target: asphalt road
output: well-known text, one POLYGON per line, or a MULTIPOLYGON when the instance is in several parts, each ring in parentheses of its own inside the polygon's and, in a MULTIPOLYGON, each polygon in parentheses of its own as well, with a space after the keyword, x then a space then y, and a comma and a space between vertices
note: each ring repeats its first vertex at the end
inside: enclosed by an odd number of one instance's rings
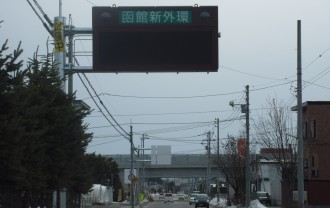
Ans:
POLYGON ((162 201, 154 201, 149 203, 148 205, 144 206, 144 208, 194 208, 194 205, 189 205, 189 202, 187 201, 176 201, 176 199, 173 203, 169 202, 165 203, 162 201))
MULTIPOLYGON (((151 202, 143 206, 143 208, 188 208, 189 206, 188 202, 184 203, 185 202, 179 202, 175 201, 172 205, 172 203, 165 203, 161 201, 153 201, 155 202, 151 202)), ((112 204, 110 205, 96 205, 89 207, 92 208, 131 208, 132 206, 128 204, 112 204)), ((139 208, 138 204, 135 208, 139 208)), ((194 206, 190 207, 193 208, 194 206)))

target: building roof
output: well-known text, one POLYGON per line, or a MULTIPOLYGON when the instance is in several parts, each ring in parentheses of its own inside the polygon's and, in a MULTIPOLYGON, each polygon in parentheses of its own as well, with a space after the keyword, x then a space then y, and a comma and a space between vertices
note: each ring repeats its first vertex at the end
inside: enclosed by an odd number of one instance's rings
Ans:
POLYGON ((288 148, 284 149, 280 148, 261 148, 260 150, 260 154, 269 154, 282 153, 284 151, 288 153, 291 153, 292 151, 292 149, 288 148))
MULTIPOLYGON (((302 108, 305 108, 306 106, 313 105, 330 105, 330 101, 309 101, 302 103, 302 108)), ((297 106, 293 106, 292 108, 291 106, 291 111, 297 111, 297 106)))

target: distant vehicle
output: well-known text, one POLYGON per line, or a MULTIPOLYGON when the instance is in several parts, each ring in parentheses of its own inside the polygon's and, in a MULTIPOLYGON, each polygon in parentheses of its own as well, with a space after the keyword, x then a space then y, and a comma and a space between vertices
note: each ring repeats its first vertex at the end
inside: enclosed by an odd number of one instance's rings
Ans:
POLYGON ((164 199, 164 193, 160 193, 159 195, 159 199, 164 199))
POLYGON ((178 194, 178 200, 185 200, 185 195, 183 194, 178 194))
POLYGON ((271 196, 268 192, 258 191, 257 192, 253 192, 251 195, 253 200, 254 199, 258 199, 260 203, 265 204, 267 206, 271 206, 271 196))
POLYGON ((196 195, 198 195, 194 193, 192 194, 191 194, 189 202, 189 205, 194 204, 196 201, 196 195))
POLYGON ((195 208, 200 207, 204 207, 209 208, 209 198, 207 194, 197 194, 195 198, 195 208))
POLYGON ((165 193, 164 196, 164 203, 168 202, 172 202, 173 204, 173 197, 174 197, 172 193, 165 193))

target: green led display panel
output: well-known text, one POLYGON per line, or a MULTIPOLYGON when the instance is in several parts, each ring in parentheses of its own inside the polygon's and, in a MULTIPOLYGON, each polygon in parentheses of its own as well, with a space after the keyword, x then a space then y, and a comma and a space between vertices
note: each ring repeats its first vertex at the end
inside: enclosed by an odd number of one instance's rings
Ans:
POLYGON ((93 70, 96 72, 114 72, 118 73, 123 72, 216 72, 218 69, 218 8, 214 6, 210 7, 205 7, 93 7, 93 70))

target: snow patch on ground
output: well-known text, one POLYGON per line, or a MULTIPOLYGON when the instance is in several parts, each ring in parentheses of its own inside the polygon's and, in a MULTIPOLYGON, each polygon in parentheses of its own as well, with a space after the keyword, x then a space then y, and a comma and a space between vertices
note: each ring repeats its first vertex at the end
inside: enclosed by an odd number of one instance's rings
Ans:
MULTIPOLYGON (((217 201, 217 198, 213 198, 210 202, 211 207, 216 208, 238 208, 238 206, 227 206, 227 200, 224 198, 220 198, 218 203, 217 201)), ((260 203, 259 200, 254 200, 250 202, 250 208, 267 208, 267 207, 260 203)))

